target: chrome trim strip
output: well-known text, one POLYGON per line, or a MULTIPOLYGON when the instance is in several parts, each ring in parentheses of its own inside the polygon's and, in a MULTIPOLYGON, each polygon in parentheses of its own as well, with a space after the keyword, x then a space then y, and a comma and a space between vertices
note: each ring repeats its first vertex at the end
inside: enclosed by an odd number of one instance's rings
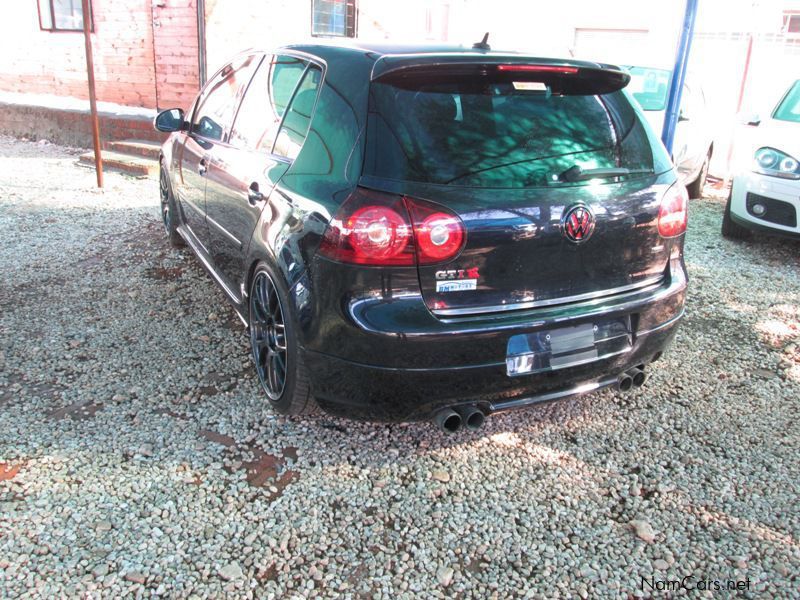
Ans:
POLYGON ((675 316, 666 321, 655 326, 650 329, 636 332, 636 337, 641 337, 660 330, 672 325, 683 318, 685 315, 685 307, 683 307, 679 313, 675 316))
POLYGON ((499 331, 539 328, 549 325, 555 327, 558 323, 571 321, 578 317, 587 320, 611 313, 623 313, 642 310, 646 306, 655 304, 673 295, 683 292, 687 286, 687 280, 682 269, 678 269, 670 276, 668 285, 663 285, 651 292, 642 290, 614 297, 590 300, 580 304, 581 314, 569 314, 561 307, 545 307, 536 312, 504 313, 504 320, 499 322, 496 315, 477 316, 474 320, 460 319, 435 319, 425 305, 422 296, 418 294, 404 294, 400 300, 418 303, 412 310, 424 310, 432 319, 423 328, 407 329, 399 331, 389 331, 379 328, 363 317, 361 306, 372 302, 382 303, 387 301, 377 295, 355 300, 348 306, 350 317, 357 326, 363 330, 382 336, 409 338, 423 338, 427 336, 459 336, 499 331))
MULTIPOLYGON (((241 301, 236 297, 235 293, 231 290, 212 266, 208 259, 198 249, 196 245, 197 242, 192 234, 186 231, 182 224, 176 228, 179 233, 190 246, 207 271, 209 272, 224 291, 237 306, 241 301)), ((240 319, 244 320, 240 314, 240 319)))
POLYGON ((637 283, 610 289, 564 297, 552 299, 482 307, 443 309, 430 311, 437 316, 473 316, 491 313, 504 312, 565 304, 606 297, 633 291, 644 291, 648 289, 654 289, 663 283, 663 274, 637 283))
POLYGON ((224 235, 236 244, 241 250, 242 246, 242 242, 239 240, 223 226, 217 222, 212 218, 208 215, 206 215, 206 220, 224 235))

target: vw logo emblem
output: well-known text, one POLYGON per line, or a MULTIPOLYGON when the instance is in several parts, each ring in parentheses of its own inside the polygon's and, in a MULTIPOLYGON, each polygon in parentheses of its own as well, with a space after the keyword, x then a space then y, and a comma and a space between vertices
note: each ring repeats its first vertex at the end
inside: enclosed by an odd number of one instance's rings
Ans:
POLYGON ((595 225, 595 218, 589 208, 583 205, 576 205, 567 210, 564 215, 562 221, 563 233, 566 238, 572 242, 579 243, 586 241, 592 235, 595 225))

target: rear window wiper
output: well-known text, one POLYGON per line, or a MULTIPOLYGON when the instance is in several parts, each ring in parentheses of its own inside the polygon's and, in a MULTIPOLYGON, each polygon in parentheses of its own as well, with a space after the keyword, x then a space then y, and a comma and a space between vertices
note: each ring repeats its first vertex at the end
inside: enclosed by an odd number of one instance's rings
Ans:
POLYGON ((642 174, 653 173, 653 170, 643 169, 638 169, 634 170, 626 168, 604 168, 584 169, 578 165, 574 165, 559 174, 554 179, 563 182, 574 182, 592 179, 598 179, 625 176, 636 174, 642 174))

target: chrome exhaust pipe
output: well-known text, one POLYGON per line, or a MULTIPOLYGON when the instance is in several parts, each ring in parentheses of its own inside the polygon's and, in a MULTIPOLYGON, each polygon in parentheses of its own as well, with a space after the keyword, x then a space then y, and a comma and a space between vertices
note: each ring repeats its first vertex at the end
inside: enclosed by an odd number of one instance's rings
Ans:
POLYGON ((623 373, 618 377, 617 386, 618 391, 622 392, 626 392, 630 391, 633 386, 633 378, 627 373, 623 373))
POLYGON ((637 367, 629 370, 627 374, 631 377, 633 386, 638 388, 642 386, 646 382, 647 376, 643 370, 637 367))
POLYGON ((442 432, 449 433, 455 433, 460 430, 462 423, 462 418, 458 413, 451 409, 447 408, 439 411, 433 416, 433 422, 442 432))
POLYGON ((455 409, 459 414, 466 429, 473 431, 480 429, 485 424, 485 416, 483 412, 474 405, 466 405, 464 406, 456 406, 455 409))

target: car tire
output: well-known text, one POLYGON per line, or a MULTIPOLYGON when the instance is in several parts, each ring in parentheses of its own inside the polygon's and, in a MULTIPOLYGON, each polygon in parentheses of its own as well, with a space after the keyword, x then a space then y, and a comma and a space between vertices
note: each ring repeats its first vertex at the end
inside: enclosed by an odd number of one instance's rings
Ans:
POLYGON ((730 239, 743 240, 751 238, 751 231, 733 221, 731 214, 732 188, 731 188, 724 212, 723 217, 721 231, 723 237, 730 239))
POLYGON ((171 246, 178 248, 185 246, 185 242, 177 230, 178 224, 178 217, 177 206, 171 188, 163 159, 159 163, 159 187, 161 216, 163 224, 171 246))
POLYGON ((710 163, 711 152, 710 149, 704 160, 697 178, 686 187, 689 194, 690 199, 698 199, 702 197, 704 187, 706 182, 710 163))
POLYGON ((288 292, 282 280, 264 263, 259 263, 254 272, 250 283, 249 308, 249 332, 251 344, 251 352, 262 389, 266 395, 272 408, 278 413, 286 415, 307 415, 317 412, 318 406, 311 392, 308 374, 298 347, 296 328, 287 300, 288 292))

